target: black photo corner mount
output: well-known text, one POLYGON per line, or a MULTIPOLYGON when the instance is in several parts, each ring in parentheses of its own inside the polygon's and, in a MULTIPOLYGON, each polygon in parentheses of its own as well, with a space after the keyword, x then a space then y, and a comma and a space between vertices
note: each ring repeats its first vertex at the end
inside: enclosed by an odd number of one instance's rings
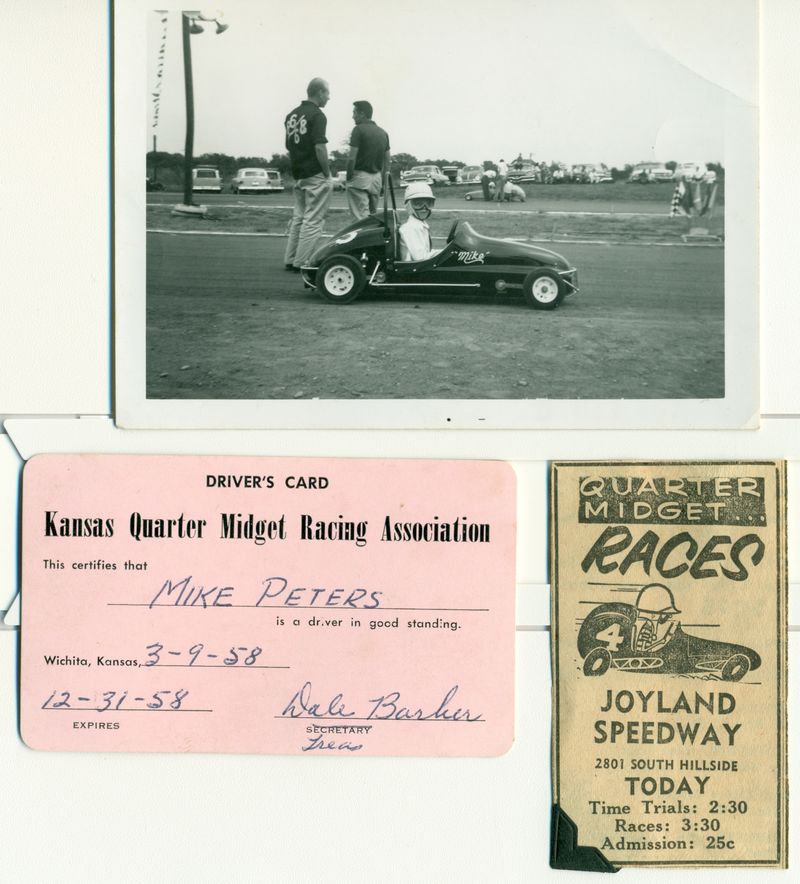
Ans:
POLYGON ((578 828, 568 815, 556 804, 552 809, 550 867, 556 869, 612 873, 618 872, 619 868, 611 864, 597 847, 578 845, 578 828))

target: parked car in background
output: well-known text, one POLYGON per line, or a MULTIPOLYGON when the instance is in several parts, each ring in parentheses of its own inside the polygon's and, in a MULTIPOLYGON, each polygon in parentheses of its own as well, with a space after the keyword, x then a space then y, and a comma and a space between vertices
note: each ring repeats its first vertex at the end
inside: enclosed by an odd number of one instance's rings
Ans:
POLYGON ((572 181, 579 183, 588 183, 592 184, 605 183, 612 183, 613 179, 607 167, 603 164, 580 164, 572 166, 572 181))
POLYGON ((430 185, 437 184, 450 184, 450 180, 437 165, 418 165, 405 172, 401 172, 401 187, 413 182, 424 182, 430 185))
POLYGON ((518 183, 529 183, 538 181, 538 168, 532 160, 517 160, 510 165, 508 173, 508 180, 518 183))
POLYGON ((461 175, 461 183, 465 183, 469 184, 480 183, 483 170, 481 166, 472 165, 462 167, 460 171, 461 175))
POLYGON ((211 192, 222 193, 222 180, 218 171, 215 167, 196 167, 193 171, 193 179, 192 190, 196 192, 211 192))
POLYGON ((454 165, 442 166, 442 172, 450 183, 462 183, 462 181, 459 167, 454 165))
POLYGON ((701 162, 685 162, 677 165, 672 177, 676 179, 681 177, 689 180, 702 181, 709 183, 716 181, 716 173, 708 168, 706 164, 701 162))
POLYGON ((279 171, 275 169, 253 167, 239 169, 231 182, 231 191, 238 194, 247 192, 252 193, 283 192, 284 188, 279 171))
POLYGON ((635 165, 630 174, 628 181, 631 183, 640 183, 645 184, 663 181, 668 181, 672 180, 672 173, 664 164, 655 162, 643 162, 635 165))

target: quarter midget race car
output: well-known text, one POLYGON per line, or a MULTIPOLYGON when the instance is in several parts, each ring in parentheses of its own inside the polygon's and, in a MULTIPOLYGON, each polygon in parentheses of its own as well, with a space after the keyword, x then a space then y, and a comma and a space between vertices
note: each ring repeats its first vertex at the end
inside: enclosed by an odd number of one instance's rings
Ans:
MULTIPOLYGON (((504 187, 503 199, 507 202, 519 201, 526 202, 526 195, 524 190, 513 182, 508 181, 504 187)), ((478 190, 468 191, 464 196, 465 200, 470 201, 474 199, 478 200, 484 198, 482 189, 478 190)), ((490 180, 488 187, 490 194, 494 196, 496 189, 494 182, 490 180)))
POLYGON ((577 270, 561 255, 538 246, 480 235, 468 222, 457 219, 453 222, 442 250, 424 261, 414 262, 401 261, 398 215, 391 178, 387 176, 382 217, 376 213, 346 227, 315 252, 309 265, 301 268, 305 285, 316 289, 325 300, 337 304, 349 304, 365 290, 399 292, 418 290, 431 293, 450 291, 497 293, 520 291, 528 305, 536 309, 555 309, 567 295, 578 292, 577 270))
POLYGON ((601 676, 611 667, 628 671, 702 675, 715 677, 728 681, 739 681, 750 671, 761 666, 761 657, 753 650, 744 646, 702 638, 685 633, 679 624, 675 624, 668 641, 655 652, 634 651, 634 629, 637 619, 637 607, 623 603, 606 603, 593 608, 580 627, 577 643, 579 652, 583 660, 583 673, 588 676, 601 676))

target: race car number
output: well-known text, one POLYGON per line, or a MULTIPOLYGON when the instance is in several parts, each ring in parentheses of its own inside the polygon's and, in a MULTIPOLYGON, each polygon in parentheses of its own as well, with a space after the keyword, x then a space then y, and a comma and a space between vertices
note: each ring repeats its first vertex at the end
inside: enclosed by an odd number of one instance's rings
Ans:
POLYGON ((615 622, 613 625, 595 634, 595 638, 599 641, 604 643, 610 651, 616 651, 623 642, 623 638, 620 625, 615 622))

